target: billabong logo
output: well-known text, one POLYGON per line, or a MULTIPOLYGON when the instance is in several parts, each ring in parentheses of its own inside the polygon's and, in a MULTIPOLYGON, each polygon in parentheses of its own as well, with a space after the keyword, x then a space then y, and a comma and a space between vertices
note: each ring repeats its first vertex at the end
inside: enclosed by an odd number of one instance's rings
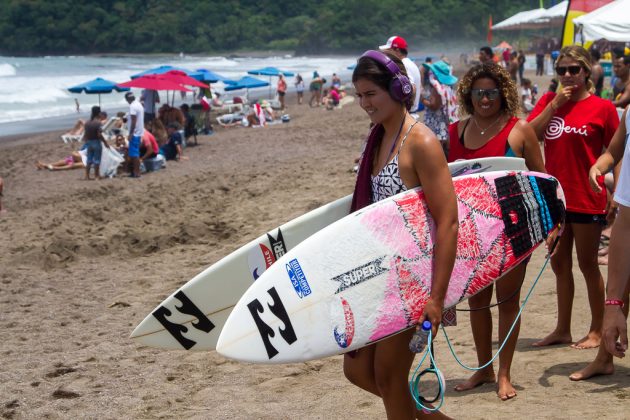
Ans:
POLYGON ((383 256, 335 277, 331 280, 341 282, 335 294, 337 294, 351 287, 382 274, 384 272, 388 271, 388 268, 381 267, 381 263, 386 258, 383 256))
POLYGON ((283 323, 283 327, 275 329, 270 326, 261 318, 260 314, 266 312, 265 306, 257 299, 247 304, 249 310, 258 329, 269 359, 271 359, 278 354, 278 350, 273 345, 271 341, 271 337, 275 337, 277 332, 284 341, 290 345, 297 341, 297 337, 289 316, 275 288, 271 287, 267 292, 272 299, 272 303, 266 305, 270 312, 279 320, 283 323))
MULTIPOLYGON (((177 306, 177 304, 171 303, 180 314, 190 315, 197 319, 191 323, 191 327, 203 332, 208 333, 214 329, 215 325, 207 317, 202 310, 197 307, 183 291, 179 290, 173 297, 181 302, 181 306, 177 306)), ((187 350, 191 349, 197 342, 184 336, 184 333, 188 332, 190 328, 183 325, 169 320, 168 318, 172 316, 174 312, 164 306, 159 306, 152 314, 177 341, 187 350)))
POLYGON ((351 345, 354 335, 355 329, 354 316, 351 308, 348 302, 342 297, 341 300, 343 311, 345 323, 345 328, 344 332, 339 332, 337 325, 334 329, 334 338, 338 345, 342 348, 346 348, 351 345))
POLYGON ((292 259, 285 267, 291 282, 297 294, 301 299, 311 294, 311 290, 305 275, 297 259, 292 259))

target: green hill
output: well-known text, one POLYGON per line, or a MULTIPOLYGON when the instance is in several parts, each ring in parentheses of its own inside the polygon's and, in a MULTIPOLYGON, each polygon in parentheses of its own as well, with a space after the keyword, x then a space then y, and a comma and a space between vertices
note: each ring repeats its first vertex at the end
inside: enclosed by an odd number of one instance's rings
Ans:
POLYGON ((422 46, 437 40, 444 42, 462 40, 483 43, 486 36, 488 16, 492 13, 494 23, 522 10, 538 7, 538 1, 528 0, 383 0, 307 1, 233 0, 211 1, 159 0, 94 1, 50 0, 1 0, 0 5, 0 55, 57 55, 103 53, 169 53, 183 51, 187 53, 217 53, 244 50, 273 50, 292 51, 299 54, 354 53, 382 43, 391 34, 402 35, 415 45, 422 46))

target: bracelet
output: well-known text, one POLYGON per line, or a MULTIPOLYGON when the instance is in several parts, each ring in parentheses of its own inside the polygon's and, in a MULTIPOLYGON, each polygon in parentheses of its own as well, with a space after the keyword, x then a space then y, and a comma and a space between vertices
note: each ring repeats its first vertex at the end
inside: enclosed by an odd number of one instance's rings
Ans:
POLYGON ((624 307, 624 303, 623 300, 617 299, 606 299, 605 301, 605 305, 619 306, 622 308, 624 307))

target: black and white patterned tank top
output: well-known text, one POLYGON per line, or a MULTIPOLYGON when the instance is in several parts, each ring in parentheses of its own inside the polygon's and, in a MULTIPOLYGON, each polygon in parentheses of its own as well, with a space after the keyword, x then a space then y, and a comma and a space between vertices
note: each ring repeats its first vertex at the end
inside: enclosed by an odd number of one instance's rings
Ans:
POLYGON ((396 154, 392 160, 384 166, 382 170, 376 175, 371 177, 372 185, 372 202, 376 202, 407 190, 400 176, 399 170, 398 159, 401 150, 408 135, 417 122, 414 122, 407 130, 403 138, 396 154))

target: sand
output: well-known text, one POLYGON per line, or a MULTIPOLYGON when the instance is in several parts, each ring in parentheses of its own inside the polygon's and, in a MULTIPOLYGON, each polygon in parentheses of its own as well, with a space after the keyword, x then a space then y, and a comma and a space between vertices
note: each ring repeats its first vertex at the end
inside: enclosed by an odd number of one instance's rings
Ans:
MULTIPOLYGON (((0 280, 1 326, 0 412, 4 418, 108 418, 283 419, 381 419, 385 417, 381 400, 352 386, 343 376, 341 356, 300 364, 272 366, 248 365, 227 360, 213 352, 160 351, 140 345, 127 338, 134 327, 163 299, 197 273, 261 233, 314 208, 351 192, 354 184, 353 166, 369 121, 356 103, 333 112, 290 103, 291 122, 262 129, 233 128, 200 138, 200 146, 186 149, 189 160, 170 164, 166 170, 135 178, 82 182, 83 171, 53 172, 35 170, 34 161, 63 158, 71 149, 54 133, 0 140, 0 176, 5 178, 4 214, 0 216, 0 280)), ((436 344, 437 360, 448 382, 443 411, 456 418, 627 418, 630 402, 630 362, 616 362, 616 374, 578 383, 569 381, 568 374, 586 365, 597 350, 576 350, 563 346, 533 350, 531 343, 550 331, 555 321, 555 287, 552 273, 547 267, 527 307, 511 375, 519 394, 513 401, 500 402, 491 383, 462 394, 451 389, 470 374, 455 364, 441 335, 436 344)), ((466 313, 461 313, 458 326, 449 331, 461 359, 473 365, 476 358, 466 313)), ((584 283, 576 268, 576 286, 573 326, 575 340, 586 333, 589 320, 584 283)), ((545 258, 542 252, 535 253, 524 288, 530 287, 545 258)))

